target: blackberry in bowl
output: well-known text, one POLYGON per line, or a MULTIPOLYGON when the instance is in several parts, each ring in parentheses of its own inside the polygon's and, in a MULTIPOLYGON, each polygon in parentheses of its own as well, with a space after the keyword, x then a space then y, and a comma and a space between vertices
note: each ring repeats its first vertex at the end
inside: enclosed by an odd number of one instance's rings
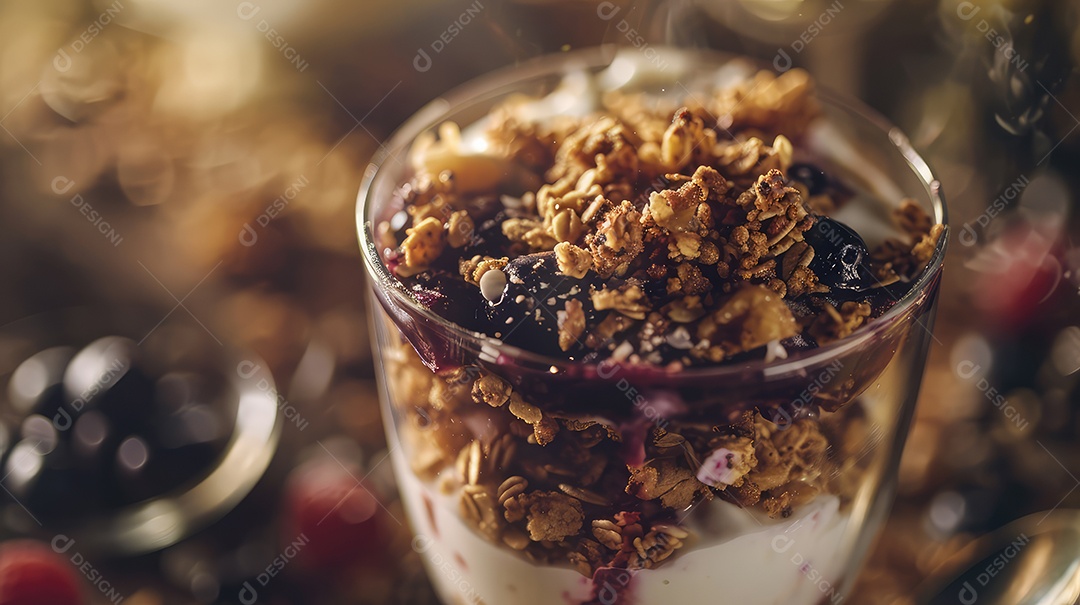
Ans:
POLYGON ((5 436, 1 459, 7 530, 17 533, 59 532, 78 542, 82 550, 113 555, 139 554, 167 547, 224 515, 249 492, 268 465, 279 435, 278 403, 272 377, 255 356, 228 350, 197 326, 156 325, 160 317, 145 311, 78 308, 24 319, 0 329, 0 420, 5 436))
POLYGON ((901 133, 855 102, 817 90, 806 72, 769 73, 744 60, 712 53, 665 50, 665 72, 635 53, 595 49, 546 58, 481 79, 424 108, 401 128, 367 174, 357 211, 361 247, 369 277, 385 417, 401 494, 433 581, 445 602, 693 603, 717 594, 733 602, 811 604, 841 597, 886 513, 928 346, 945 245, 945 210, 938 183, 901 133))

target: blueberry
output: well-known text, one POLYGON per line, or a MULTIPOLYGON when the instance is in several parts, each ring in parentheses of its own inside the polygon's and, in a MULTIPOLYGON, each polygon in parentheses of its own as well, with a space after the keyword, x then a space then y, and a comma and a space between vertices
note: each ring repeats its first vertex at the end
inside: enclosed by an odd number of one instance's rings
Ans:
POLYGON ((49 349, 30 357, 16 369, 9 384, 11 407, 22 419, 12 437, 15 446, 7 448, 6 429, 0 424, 2 460, 2 486, 42 521, 70 522, 81 516, 142 501, 203 477, 218 459, 229 438, 230 424, 213 402, 222 395, 208 375, 174 371, 156 382, 141 369, 138 346, 127 338, 109 337, 96 340, 77 353, 70 349, 49 349))
POLYGON ((226 430, 225 424, 211 406, 204 404, 192 404, 178 411, 160 418, 157 424, 155 434, 162 445, 167 448, 176 449, 191 445, 212 443, 221 439, 225 436, 226 430))
POLYGON ((875 283, 868 267, 869 255, 866 245, 858 234, 849 227, 838 221, 825 217, 816 217, 813 227, 804 234, 805 240, 813 247, 815 255, 809 266, 823 284, 833 289, 861 291, 868 288, 875 283))
POLYGON ((499 212, 495 217, 482 222, 476 227, 472 240, 464 249, 465 256, 469 257, 476 255, 497 257, 505 256, 512 244, 502 231, 502 224, 508 217, 505 212, 499 212))
MULTIPOLYGON (((563 355, 558 343, 558 313, 564 310, 566 301, 573 299, 582 303, 587 325, 594 323, 597 316, 590 299, 590 289, 594 284, 595 274, 590 273, 580 280, 560 273, 553 251, 516 257, 504 268, 507 278, 506 294, 499 301, 487 303, 488 334, 500 338, 509 344, 542 354, 563 355)), ((570 350, 581 349, 579 344, 570 350)))
MULTIPOLYGON (((133 430, 144 425, 154 415, 154 383, 138 365, 138 346, 131 340, 119 337, 106 337, 93 342, 80 351, 70 362, 64 375, 64 387, 71 406, 77 414, 86 409, 98 409, 109 419, 110 423, 122 430, 133 430)), ((58 424, 64 431, 69 422, 65 417, 58 424)))
POLYGON ((157 456, 156 463, 161 475, 168 477, 172 483, 165 488, 171 488, 201 476, 220 454, 228 439, 227 424, 212 406, 204 404, 193 404, 180 411, 162 418, 149 441, 153 453, 157 456))
POLYGON ((420 303, 441 317, 469 330, 482 331, 482 310, 485 302, 476 286, 465 282, 458 274, 440 270, 429 270, 402 280, 420 303))
POLYGON ((89 472, 95 473, 100 476, 108 458, 118 444, 118 439, 115 430, 105 415, 97 410, 90 410, 80 415, 75 421, 71 432, 72 436, 71 441, 72 451, 76 458, 75 464, 89 472))
POLYGON ((811 164, 801 163, 791 164, 788 170, 788 175, 789 179, 800 182, 806 186, 810 195, 818 195, 823 193, 828 189, 830 182, 828 177, 824 171, 817 167, 811 164))
POLYGON ((129 435, 122 440, 116 450, 114 460, 114 470, 117 489, 116 495, 120 504, 143 500, 160 492, 164 482, 158 466, 157 452, 153 450, 147 439, 140 435, 129 435))
POLYGON ((206 386, 202 377, 194 372, 171 372, 158 379, 155 386, 155 401, 159 410, 167 412, 175 412, 183 409, 188 405, 198 402, 202 397, 206 386))
POLYGON ((53 347, 39 352, 23 361, 12 373, 8 386, 9 401, 13 411, 20 415, 35 413, 51 418, 57 413, 64 403, 62 383, 65 370, 75 351, 68 347, 53 347))
POLYGON ((36 436, 22 439, 11 449, 4 462, 4 477, 2 481, 4 488, 41 521, 68 521, 100 505, 102 483, 97 477, 83 472, 72 465, 72 455, 66 443, 58 442, 52 444, 44 443, 36 436))

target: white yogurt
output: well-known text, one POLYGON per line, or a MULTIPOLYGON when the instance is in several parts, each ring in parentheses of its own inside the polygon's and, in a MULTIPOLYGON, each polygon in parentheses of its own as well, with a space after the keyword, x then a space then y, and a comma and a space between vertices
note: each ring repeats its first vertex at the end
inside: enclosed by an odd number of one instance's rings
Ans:
MULTIPOLYGON (((711 538, 689 543, 657 569, 641 570, 624 577, 630 584, 629 599, 617 596, 616 586, 598 586, 601 602, 647 605, 657 603, 698 603, 706 595, 723 595, 724 602, 769 605, 810 605, 842 599, 836 587, 849 553, 843 551, 850 517, 839 512, 839 499, 825 494, 797 510, 797 515, 779 522, 721 500, 710 502, 708 527, 696 527, 692 521, 685 527, 693 533, 700 529, 711 538)), ((448 605, 476 604, 497 605, 577 605, 593 598, 593 581, 568 568, 534 564, 507 547, 491 543, 459 518, 457 498, 439 494, 432 485, 421 481, 412 473, 401 447, 394 447, 392 461, 414 536, 413 548, 422 554, 430 578, 442 601, 448 605)))

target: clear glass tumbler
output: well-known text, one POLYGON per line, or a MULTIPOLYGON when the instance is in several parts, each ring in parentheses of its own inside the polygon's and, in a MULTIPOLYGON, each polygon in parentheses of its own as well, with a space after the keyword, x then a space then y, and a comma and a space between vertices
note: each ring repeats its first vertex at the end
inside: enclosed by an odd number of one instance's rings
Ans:
MULTIPOLYGON (((357 210, 359 237, 370 286, 378 374, 393 464, 415 537, 438 595, 447 604, 705 602, 804 604, 841 602, 891 504, 898 462, 917 396, 931 333, 946 238, 941 237, 930 263, 905 295, 881 317, 846 338, 766 364, 763 360, 681 370, 567 362, 534 354, 458 327, 427 310, 387 270, 374 226, 401 210, 392 192, 409 178, 407 155, 413 141, 447 121, 471 125, 512 94, 542 95, 553 91, 568 72, 597 74, 627 56, 597 49, 553 56, 484 77, 426 106, 402 126, 367 172, 357 210), (694 444, 727 426, 719 442, 737 450, 739 429, 755 435, 762 494, 708 490, 691 472, 724 472, 694 444), (634 498, 647 500, 637 512, 619 508, 634 498)), ((824 117, 805 142, 814 156, 872 195, 867 215, 882 216, 905 195, 916 200, 938 224, 946 221, 944 201, 932 173, 901 133, 859 103, 819 92, 824 117)), ((665 61, 701 72, 734 65, 727 55, 663 50, 665 61)), ((648 78, 621 78, 644 92, 675 86, 679 75, 655 72, 648 78)))

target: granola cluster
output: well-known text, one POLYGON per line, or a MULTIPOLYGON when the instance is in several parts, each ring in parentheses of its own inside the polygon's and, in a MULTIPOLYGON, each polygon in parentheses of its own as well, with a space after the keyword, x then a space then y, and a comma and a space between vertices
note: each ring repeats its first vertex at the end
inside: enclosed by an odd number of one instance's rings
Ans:
POLYGON ((900 205, 894 218, 908 239, 891 238, 859 258, 860 267, 833 269, 848 258, 834 253, 833 230, 810 238, 814 225, 851 195, 840 183, 823 188, 793 169, 797 141, 816 114, 812 82, 803 71, 793 70, 778 76, 763 73, 735 87, 721 90, 701 101, 692 96, 674 110, 640 96, 609 92, 597 114, 540 121, 528 119, 528 99, 511 100, 493 112, 485 135, 490 149, 483 155, 464 153, 460 129, 449 123, 415 145, 411 157, 416 176, 399 191, 406 219, 396 231, 388 221, 380 229, 394 273, 404 281, 424 273, 448 274, 477 288, 475 300, 453 300, 456 306, 476 305, 475 313, 463 313, 469 328, 499 338, 512 338, 520 323, 552 321, 546 336, 515 344, 544 353, 561 353, 572 359, 610 357, 620 362, 683 366, 720 363, 759 350, 768 358, 785 355, 787 346, 816 346, 849 335, 884 307, 903 293, 885 288, 912 280, 927 263, 943 231, 910 199, 900 205), (512 260, 554 254, 557 270, 528 287, 503 273, 512 260), (842 270, 858 272, 863 281, 855 286, 837 283, 842 270))
POLYGON ((475 366, 432 375, 406 343, 394 358, 393 399, 403 417, 402 436, 415 472, 443 493, 458 498, 460 516, 486 538, 516 551, 537 563, 568 564, 589 578, 600 568, 645 569, 656 567, 693 539, 693 531, 685 522, 693 508, 717 497, 775 518, 784 518, 819 494, 833 493, 845 500, 853 496, 863 471, 856 450, 866 444, 865 423, 859 404, 779 426, 750 411, 738 414, 733 422, 712 423, 699 420, 674 420, 642 429, 598 418, 540 409, 501 378, 475 366), (484 436, 471 435, 461 427, 478 417, 495 430, 484 436), (624 455, 627 445, 642 437, 643 462, 628 463, 624 455))

